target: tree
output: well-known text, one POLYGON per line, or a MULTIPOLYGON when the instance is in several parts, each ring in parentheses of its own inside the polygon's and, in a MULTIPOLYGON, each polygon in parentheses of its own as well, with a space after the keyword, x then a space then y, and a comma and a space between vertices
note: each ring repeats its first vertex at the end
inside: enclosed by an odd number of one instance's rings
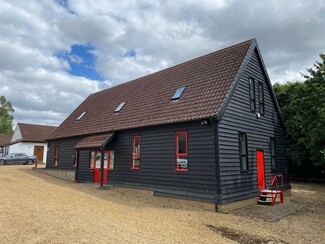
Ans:
POLYGON ((282 84, 275 84, 274 89, 284 118, 285 124, 287 130, 288 156, 291 161, 298 166, 303 165, 313 165, 323 167, 325 167, 325 53, 320 55, 322 62, 316 62, 314 65, 314 69, 307 69, 308 75, 303 74, 303 77, 307 79, 303 82, 297 82, 282 84))
POLYGON ((14 111, 13 107, 10 101, 6 101, 6 99, 4 96, 0 96, 0 133, 13 133, 12 123, 14 118, 12 114, 14 111))

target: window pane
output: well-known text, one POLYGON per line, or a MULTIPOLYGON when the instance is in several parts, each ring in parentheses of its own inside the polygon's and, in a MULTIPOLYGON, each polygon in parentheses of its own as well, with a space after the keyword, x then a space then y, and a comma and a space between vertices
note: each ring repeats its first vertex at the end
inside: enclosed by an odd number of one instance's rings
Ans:
POLYGON ((94 168, 95 153, 96 152, 91 152, 90 163, 89 169, 90 167, 91 169, 94 168))
POLYGON ((134 156, 133 159, 133 167, 138 168, 140 167, 140 157, 134 156))
POLYGON ((110 165, 109 169, 112 170, 114 169, 114 163, 115 159, 114 156, 114 152, 112 149, 110 152, 110 165))
POLYGON ((188 169, 188 161, 187 157, 177 157, 177 169, 188 169))
POLYGON ((124 106, 126 103, 127 102, 121 102, 117 108, 115 109, 114 113, 116 113, 120 111, 124 106))
POLYGON ((134 137, 133 144, 133 154, 140 154, 140 138, 138 137, 134 137))
POLYGON ((247 146, 247 137, 245 133, 239 133, 239 141, 240 159, 240 170, 243 171, 247 171, 248 169, 248 163, 247 146))
POLYGON ((98 168, 96 169, 100 168, 101 160, 101 153, 99 152, 100 153, 96 153, 96 161, 95 168, 98 168))
POLYGON ((264 114, 264 104, 259 104, 259 110, 261 114, 264 114))
POLYGON ((108 152, 105 152, 104 155, 104 169, 107 169, 108 165, 108 152))
POLYGON ((250 79, 250 98, 253 99, 255 98, 254 85, 254 80, 252 79, 250 79))
POLYGON ((172 98, 172 100, 174 100, 179 99, 182 94, 184 91, 186 87, 187 86, 179 88, 178 88, 174 94, 172 98))
POLYGON ((240 133, 240 154, 245 154, 245 156, 247 152, 246 151, 246 135, 244 133, 240 133))
POLYGON ((55 145, 54 148, 54 166, 58 166, 59 160, 59 145, 55 145))
POLYGON ((263 103, 263 99, 264 101, 263 96, 263 85, 261 82, 259 85, 259 102, 262 103, 263 103))
POLYGON ((275 141, 272 137, 271 142, 271 155, 274 156, 275 156, 275 141))
POLYGON ((178 154, 187 154, 186 147, 186 133, 181 133, 177 135, 178 139, 178 154))
POLYGON ((255 100, 250 100, 250 109, 253 111, 255 111, 255 100))
POLYGON ((271 160, 272 160, 271 164, 272 162, 272 168, 275 169, 276 167, 276 158, 274 157, 273 156, 271 160))
POLYGON ((58 157, 59 153, 59 146, 57 145, 55 145, 55 157, 58 157))
POLYGON ((259 110, 261 114, 264 114, 264 97, 263 84, 261 83, 259 83, 259 110))
POLYGON ((245 156, 241 156, 240 160, 241 166, 241 170, 247 170, 248 169, 247 164, 247 157, 245 156))

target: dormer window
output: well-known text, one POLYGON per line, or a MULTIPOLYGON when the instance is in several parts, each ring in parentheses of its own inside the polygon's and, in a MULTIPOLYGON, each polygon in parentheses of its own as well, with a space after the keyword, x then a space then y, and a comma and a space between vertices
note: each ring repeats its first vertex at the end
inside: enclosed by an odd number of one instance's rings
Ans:
POLYGON ((181 87, 177 89, 173 96, 171 100, 178 100, 184 91, 186 87, 186 86, 182 87, 181 87))
POLYGON ((75 120, 78 121, 88 112, 84 112, 80 114, 80 116, 75 120))
POLYGON ((117 108, 115 109, 114 113, 118 113, 124 106, 127 102, 121 102, 117 108))

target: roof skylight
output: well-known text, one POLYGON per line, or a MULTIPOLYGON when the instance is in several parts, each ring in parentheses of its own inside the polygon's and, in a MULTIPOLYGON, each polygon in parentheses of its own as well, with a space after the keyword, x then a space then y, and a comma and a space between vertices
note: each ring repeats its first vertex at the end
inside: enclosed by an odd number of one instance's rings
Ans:
POLYGON ((127 102, 121 102, 117 108, 115 109, 114 113, 118 113, 124 106, 126 103, 127 102))
POLYGON ((87 112, 86 111, 80 114, 80 116, 75 120, 78 121, 87 113, 87 112))
POLYGON ((186 87, 187 86, 183 86, 183 87, 178 88, 174 94, 171 100, 178 100, 184 91, 186 87))

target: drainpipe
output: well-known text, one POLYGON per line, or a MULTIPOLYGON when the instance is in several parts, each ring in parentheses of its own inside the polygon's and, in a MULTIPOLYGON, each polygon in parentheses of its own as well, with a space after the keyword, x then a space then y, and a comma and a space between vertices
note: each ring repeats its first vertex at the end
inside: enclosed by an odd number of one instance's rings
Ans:
POLYGON ((101 176, 100 187, 103 187, 103 183, 104 179, 103 181, 104 175, 104 150, 105 149, 101 148, 101 163, 100 172, 101 176))
POLYGON ((214 150, 215 168, 216 186, 215 208, 216 213, 218 209, 218 205, 221 199, 221 189, 220 170, 219 153, 219 149, 218 124, 218 120, 214 119, 216 118, 211 118, 210 120, 213 125, 214 131, 214 150))

